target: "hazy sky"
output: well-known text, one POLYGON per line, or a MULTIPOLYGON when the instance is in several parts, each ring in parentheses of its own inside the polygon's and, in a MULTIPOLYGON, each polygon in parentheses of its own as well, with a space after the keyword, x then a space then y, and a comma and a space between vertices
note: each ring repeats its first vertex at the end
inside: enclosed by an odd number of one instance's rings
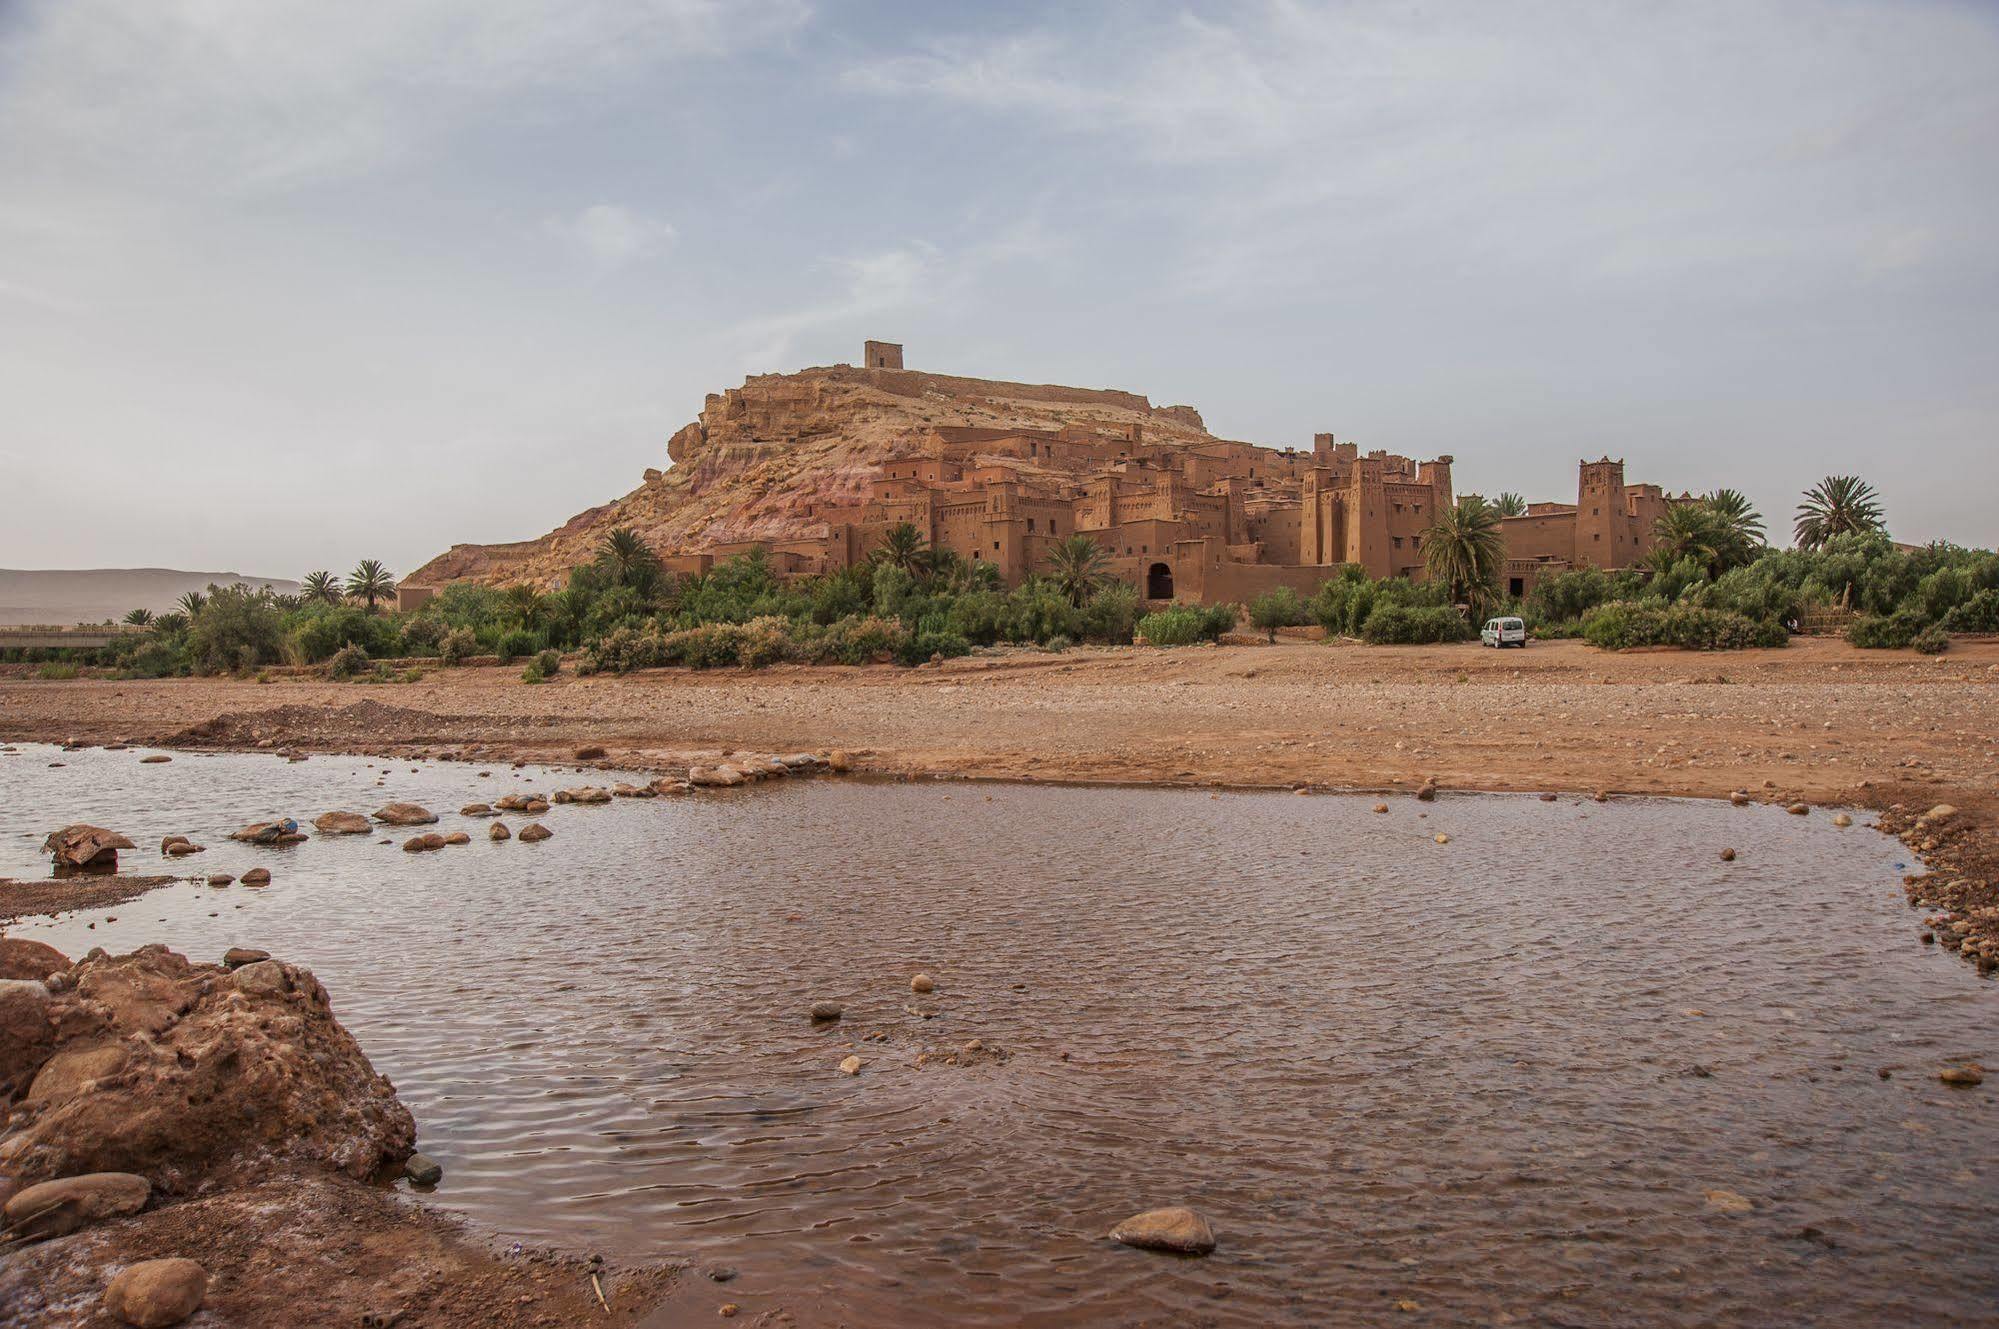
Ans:
POLYGON ((1745 488, 1786 536, 1798 489, 1828 472, 1860 472, 1881 488, 1897 535, 1992 544, 1999 469, 1999 6, 1902 0, 1619 3, 884 4, 825 0, 0 0, 0 566, 174 565, 287 576, 376 555, 403 572, 455 541, 528 538, 632 487, 709 393, 752 373, 857 359, 863 337, 905 341, 912 368, 1129 389, 1198 406, 1217 434, 1271 444, 1307 444, 1315 429, 1418 457, 1455 453, 1459 487, 1572 499, 1578 457, 1621 454, 1634 481, 1745 488))

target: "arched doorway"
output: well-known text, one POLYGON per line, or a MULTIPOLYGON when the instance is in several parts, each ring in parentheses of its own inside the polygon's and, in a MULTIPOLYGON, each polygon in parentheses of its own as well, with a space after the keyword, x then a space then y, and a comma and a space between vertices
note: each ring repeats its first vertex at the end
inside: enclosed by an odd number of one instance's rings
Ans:
POLYGON ((1162 562, 1155 562, 1148 568, 1146 594, 1148 599, 1159 600, 1169 600, 1173 598, 1173 578, 1170 566, 1162 562))

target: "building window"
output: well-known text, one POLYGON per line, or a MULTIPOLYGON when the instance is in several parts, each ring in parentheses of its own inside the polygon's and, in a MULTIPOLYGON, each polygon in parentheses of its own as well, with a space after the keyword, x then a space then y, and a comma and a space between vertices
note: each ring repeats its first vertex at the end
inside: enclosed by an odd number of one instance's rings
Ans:
POLYGON ((1592 508, 1592 516, 1600 516, 1600 508, 1592 508))
POLYGON ((1392 537, 1393 547, 1399 549, 1403 546, 1403 538, 1399 536, 1392 537))
POLYGON ((1029 517, 1026 523, 1026 528, 1029 533, 1033 533, 1035 529, 1035 518, 1029 517))
POLYGON ((997 541, 993 541, 993 547, 994 551, 998 551, 1000 548, 1000 543, 997 541))
POLYGON ((1593 541, 1597 541, 1600 542, 1601 538, 1601 533, 1600 532, 1592 534, 1593 541))

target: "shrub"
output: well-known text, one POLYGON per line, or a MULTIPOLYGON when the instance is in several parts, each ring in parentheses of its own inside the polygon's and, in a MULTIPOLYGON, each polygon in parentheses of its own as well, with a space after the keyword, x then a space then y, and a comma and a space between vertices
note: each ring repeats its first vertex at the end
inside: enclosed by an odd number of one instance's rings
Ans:
POLYGON ((785 618, 773 616, 764 616, 752 620, 741 628, 737 635, 736 662, 747 668, 762 668, 796 658, 789 622, 785 618))
POLYGON ((41 665, 37 670, 36 677, 45 681, 63 681, 76 679, 79 675, 78 667, 71 663, 48 662, 41 665))
POLYGON ((1948 632, 1969 633, 1999 633, 1999 590, 1984 589, 1950 610, 1943 620, 1943 626, 1948 632))
POLYGON ((663 637, 656 630, 640 631, 626 625, 609 631, 587 649, 585 663, 592 674, 598 671, 624 673, 636 669, 658 667, 668 662, 663 637))
POLYGON ((740 661, 740 648, 745 630, 735 623, 714 623, 666 634, 662 642, 662 649, 666 663, 682 663, 697 669, 736 666, 740 661))
POLYGON ((1455 608, 1440 605, 1414 606, 1399 604, 1381 604, 1374 608, 1362 626, 1361 638, 1370 645, 1447 643, 1467 640, 1472 634, 1470 625, 1455 608))
POLYGON ((897 651, 897 660, 906 665, 922 664, 936 657, 952 658, 968 654, 971 648, 970 643, 957 634, 949 631, 920 631, 908 636, 897 651))
POLYGON ((1160 647, 1187 646, 1203 640, 1213 640, 1219 633, 1209 630, 1209 616, 1199 608, 1178 605, 1143 616, 1136 625, 1136 632, 1147 644, 1160 647))
POLYGON ((830 625, 811 645, 810 657, 815 663, 866 664, 882 659, 898 657, 908 632, 899 622, 870 615, 853 615, 841 619, 830 625))
POLYGON ((1886 615, 1873 614, 1860 617, 1848 628, 1847 637, 1854 646, 1866 649, 1900 649, 1909 647, 1926 625, 1918 612, 1911 608, 1903 608, 1886 615))
POLYGON ((1912 641, 1913 648, 1920 653, 1928 655, 1940 654, 1948 648, 1949 636, 1940 625, 1932 624, 1917 634, 1912 641))
POLYGON ((1691 650, 1732 650, 1785 645, 1789 636, 1781 624, 1758 622, 1733 613, 1687 605, 1664 605, 1618 601, 1591 610, 1584 618, 1584 639, 1600 649, 1615 650, 1646 646, 1668 646, 1691 650))
POLYGON ((329 678, 342 681, 349 680, 371 669, 371 660, 366 650, 358 645, 346 645, 335 652, 326 663, 326 671, 329 678))
POLYGON ((384 615, 372 614, 358 606, 343 604, 338 606, 316 605, 301 612, 291 627, 288 638, 291 656, 300 663, 315 664, 328 660, 343 647, 359 646, 371 657, 393 654, 398 647, 400 638, 392 621, 384 615))
POLYGON ((1141 599, 1136 588, 1126 583, 1112 582, 1101 587, 1088 598, 1082 608, 1084 633, 1089 639, 1115 645, 1125 645, 1132 641, 1141 599))
POLYGON ((439 653, 446 665, 456 665, 478 652, 478 643, 475 635, 470 628, 458 628, 445 633, 439 645, 439 653))
POLYGON ((554 677, 560 672, 562 657, 561 652, 552 648, 541 650, 534 662, 544 677, 554 677))
POLYGON ((536 634, 524 628, 516 627, 502 633, 496 643, 495 652, 501 664, 511 663, 515 659, 535 654, 540 648, 541 644, 536 634))
POLYGON ((530 685, 542 683, 547 676, 541 666, 540 660, 538 656, 524 668, 522 675, 522 681, 530 685))
POLYGON ((189 661, 196 672, 206 674, 235 670, 248 670, 279 659, 281 640, 280 616, 268 593, 233 586, 212 588, 204 604, 190 619, 186 644, 189 661))
POLYGON ((437 617, 425 615, 410 618, 402 626, 399 643, 403 654, 425 656, 437 654, 448 629, 445 623, 437 617))

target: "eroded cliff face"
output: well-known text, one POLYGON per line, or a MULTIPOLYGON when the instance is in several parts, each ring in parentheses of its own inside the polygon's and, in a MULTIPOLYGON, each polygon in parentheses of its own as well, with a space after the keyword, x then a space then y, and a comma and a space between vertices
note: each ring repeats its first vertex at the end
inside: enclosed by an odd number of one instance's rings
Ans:
POLYGON ((458 544, 403 579, 410 586, 439 586, 458 580, 557 587, 569 569, 592 558, 605 531, 630 526, 662 554, 689 552, 728 542, 807 538, 825 533, 824 506, 863 503, 876 466, 890 458, 915 454, 931 429, 942 426, 1051 429, 1070 424, 1103 426, 1142 425, 1148 441, 1197 443, 1210 439, 1198 413, 1186 406, 1153 407, 1144 396, 1118 391, 1001 382, 898 370, 873 370, 837 366, 749 378, 740 388, 709 396, 699 418, 673 434, 667 444, 669 470, 647 469, 640 487, 610 503, 584 511, 539 539, 498 545, 458 544))

